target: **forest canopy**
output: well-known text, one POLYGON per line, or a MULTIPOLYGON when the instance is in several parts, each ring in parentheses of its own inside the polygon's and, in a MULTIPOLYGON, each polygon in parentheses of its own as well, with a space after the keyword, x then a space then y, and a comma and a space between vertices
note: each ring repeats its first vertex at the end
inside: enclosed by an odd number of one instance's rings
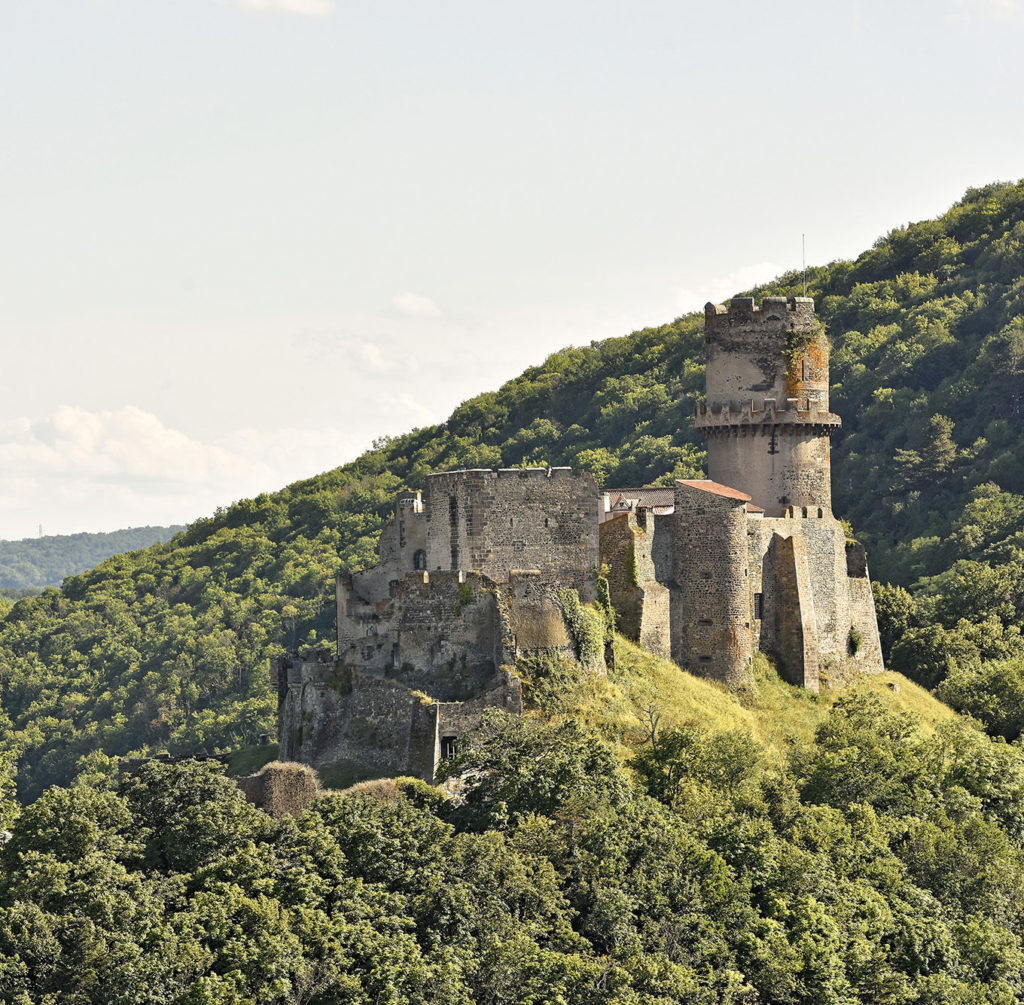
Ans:
POLYGON ((48 586, 60 586, 66 576, 85 572, 115 554, 141 549, 168 540, 184 526, 175 525, 163 527, 151 526, 124 529, 112 532, 68 534, 0 541, 0 596, 5 591, 10 594, 37 592, 48 586))

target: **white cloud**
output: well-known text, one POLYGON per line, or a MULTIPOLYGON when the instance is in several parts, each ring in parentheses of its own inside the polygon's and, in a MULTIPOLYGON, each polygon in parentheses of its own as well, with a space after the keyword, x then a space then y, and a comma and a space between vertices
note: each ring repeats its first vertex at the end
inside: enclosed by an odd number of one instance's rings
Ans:
POLYGON ((1024 2, 1020 0, 955 0, 953 13, 948 18, 954 21, 960 21, 976 18, 1003 20, 1015 19, 1024 15, 1024 2))
POLYGON ((329 357, 345 362, 348 372, 366 376, 390 374, 409 363, 408 353, 399 351, 393 338, 386 335, 368 336, 359 335, 349 330, 326 328, 304 330, 291 339, 292 347, 302 351, 314 360, 329 357))
POLYGON ((440 317, 442 313, 436 304, 428 297, 411 292, 405 291, 395 296, 392 301, 393 305, 398 312, 408 317, 435 318, 440 317))
POLYGON ((771 280, 784 271, 780 266, 772 262, 764 262, 743 267, 728 274, 703 281, 699 288, 691 287, 681 287, 676 290, 676 301, 678 309, 684 312, 701 310, 708 301, 718 303, 736 293, 771 280))
POLYGON ((157 416, 134 406, 96 412, 65 404, 43 419, 33 420, 23 418, 0 425, 0 472, 5 490, 0 496, 0 537, 13 538, 32 535, 41 523, 46 533, 66 533, 85 530, 110 530, 133 525, 186 522, 236 500, 280 488, 286 484, 330 468, 352 457, 364 444, 355 435, 330 428, 276 428, 268 432, 251 429, 237 430, 210 443, 164 425, 157 416))
POLYGON ((236 6, 246 10, 261 12, 265 11, 296 14, 306 16, 323 16, 331 14, 335 6, 333 0, 233 0, 236 6))

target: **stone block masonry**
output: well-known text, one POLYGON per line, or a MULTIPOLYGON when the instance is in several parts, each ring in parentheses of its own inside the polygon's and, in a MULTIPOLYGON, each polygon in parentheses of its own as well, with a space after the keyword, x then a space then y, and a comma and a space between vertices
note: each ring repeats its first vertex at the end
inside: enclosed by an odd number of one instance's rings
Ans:
POLYGON ((713 482, 677 481, 672 536, 674 561, 671 612, 671 651, 673 660, 693 672, 738 688, 752 684, 752 618, 747 559, 747 496, 713 482))
POLYGON ((538 570, 545 579, 576 588, 585 599, 594 597, 594 572, 599 561, 597 484, 589 473, 575 473, 567 468, 531 468, 445 472, 427 476, 424 496, 427 525, 427 570, 473 570, 500 582, 508 579, 510 571, 520 569, 538 570))
POLYGON ((709 303, 705 309, 706 399, 698 406, 695 425, 708 439, 708 467, 710 479, 744 491, 770 517, 780 516, 788 506, 813 506, 831 513, 829 437, 841 426, 841 419, 829 411, 829 349, 823 326, 816 320, 812 299, 769 297, 758 310, 751 298, 734 298, 728 309, 709 303))

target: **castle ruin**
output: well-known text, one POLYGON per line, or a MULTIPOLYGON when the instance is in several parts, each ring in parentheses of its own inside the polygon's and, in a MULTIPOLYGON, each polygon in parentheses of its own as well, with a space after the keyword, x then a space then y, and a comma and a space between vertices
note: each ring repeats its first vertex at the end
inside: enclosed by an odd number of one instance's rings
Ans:
POLYGON ((564 590, 575 590, 583 602, 594 600, 598 572, 604 566, 620 632, 691 671, 739 689, 752 683, 753 654, 759 649, 771 655, 787 680, 816 691, 827 668, 834 674, 881 671, 882 660, 864 549, 848 538, 831 510, 830 438, 842 423, 829 409, 828 343, 810 298, 768 298, 757 308, 750 297, 705 307, 706 399, 696 409, 696 426, 707 439, 709 480, 677 480, 673 486, 599 490, 591 475, 564 468, 453 471, 428 475, 422 492, 403 492, 382 535, 376 567, 337 579, 337 651, 303 659, 289 655, 273 662, 270 674, 279 694, 280 758, 313 764, 350 763, 368 772, 414 774, 432 781, 439 760, 453 756, 461 736, 476 726, 488 705, 521 712, 522 696, 515 661, 535 653, 575 655, 563 611, 564 590))

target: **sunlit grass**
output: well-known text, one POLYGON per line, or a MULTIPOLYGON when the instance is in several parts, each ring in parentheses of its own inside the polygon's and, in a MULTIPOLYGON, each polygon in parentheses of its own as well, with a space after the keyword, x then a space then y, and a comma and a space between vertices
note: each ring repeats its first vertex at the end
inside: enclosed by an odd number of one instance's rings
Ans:
POLYGON ((767 658, 759 653, 755 659, 755 688, 735 694, 722 685, 690 674, 667 659, 652 654, 621 637, 615 637, 615 667, 606 676, 592 675, 566 694, 557 712, 557 718, 572 717, 619 746, 624 756, 647 739, 652 715, 657 718, 659 729, 692 721, 711 731, 740 730, 760 742, 769 757, 782 758, 795 746, 810 743, 819 724, 826 718, 833 703, 840 695, 863 690, 878 696, 892 711, 911 712, 919 719, 922 733, 930 733, 939 722, 954 717, 954 713, 921 687, 893 672, 864 676, 841 688, 829 687, 816 694, 781 679, 767 658))

